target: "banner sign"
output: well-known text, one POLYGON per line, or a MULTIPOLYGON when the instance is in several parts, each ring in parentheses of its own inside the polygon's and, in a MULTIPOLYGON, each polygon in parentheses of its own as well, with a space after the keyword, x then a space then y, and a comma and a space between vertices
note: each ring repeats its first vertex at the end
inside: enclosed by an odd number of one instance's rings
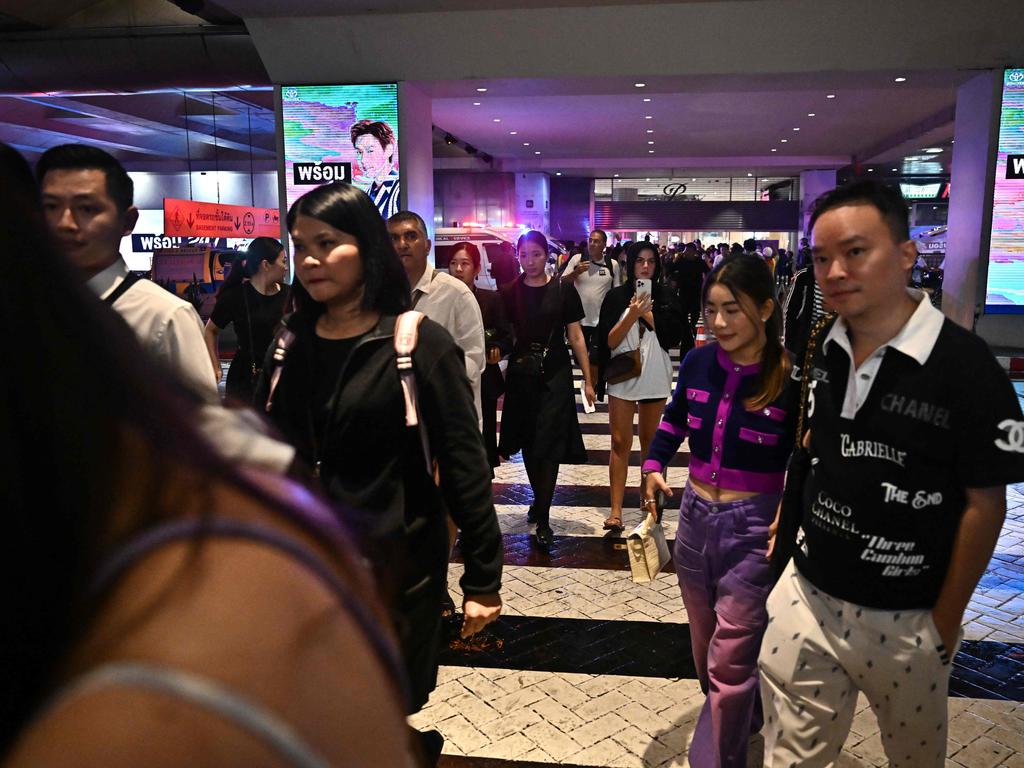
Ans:
POLYGON ((184 246, 201 246, 222 249, 228 249, 228 238, 196 237, 172 237, 161 234, 139 234, 134 233, 130 235, 133 252, 147 253, 159 249, 177 248, 184 246))
POLYGON ((280 215, 278 209, 231 205, 164 198, 164 235, 171 237, 211 237, 252 238, 262 236, 272 237, 276 239, 280 237, 280 215))

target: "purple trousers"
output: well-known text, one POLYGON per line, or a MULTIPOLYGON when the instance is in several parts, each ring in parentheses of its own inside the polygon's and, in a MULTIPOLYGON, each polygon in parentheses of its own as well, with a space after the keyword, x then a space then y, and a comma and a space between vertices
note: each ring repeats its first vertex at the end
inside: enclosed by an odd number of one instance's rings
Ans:
POLYGON ((773 583, 766 555, 769 526, 776 512, 780 494, 762 494, 738 502, 712 502, 699 497, 688 483, 683 494, 673 556, 689 623, 693 653, 700 684, 707 697, 700 713, 689 752, 689 763, 695 768, 746 768, 749 737, 761 729, 762 717, 758 684, 757 657, 767 622, 765 603, 773 583))

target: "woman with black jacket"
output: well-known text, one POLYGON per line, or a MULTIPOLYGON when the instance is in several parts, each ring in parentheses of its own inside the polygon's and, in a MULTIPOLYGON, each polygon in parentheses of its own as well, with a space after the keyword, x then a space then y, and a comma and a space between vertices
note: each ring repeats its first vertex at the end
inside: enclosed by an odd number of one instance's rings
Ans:
POLYGON ((502 544, 491 494, 491 478, 461 351, 443 327, 423 318, 412 360, 418 415, 427 429, 408 424, 394 338, 397 317, 409 308, 409 282, 379 213, 366 193, 348 184, 336 183, 316 188, 295 202, 287 215, 298 281, 293 287, 296 308, 269 353, 258 394, 270 417, 320 478, 329 496, 345 506, 348 524, 362 540, 395 621, 413 688, 413 712, 422 707, 435 684, 440 636, 440 604, 445 593, 449 549, 445 507, 459 526, 466 567, 461 583, 465 595, 463 637, 473 634, 499 615, 502 544), (435 461, 439 480, 435 481, 431 458, 435 461))
POLYGON ((645 455, 656 430, 667 399, 672 390, 672 364, 668 350, 681 345, 683 354, 694 346, 693 338, 681 308, 671 289, 661 283, 662 267, 657 247, 648 242, 636 242, 628 248, 626 262, 627 283, 610 290, 602 304, 597 334, 599 382, 598 396, 608 393, 611 448, 609 456, 610 497, 610 513, 603 527, 613 531, 623 531, 622 507, 632 445, 634 415, 639 411, 639 431, 641 455, 645 455), (639 366, 635 375, 615 383, 607 383, 610 360, 619 357, 612 369, 621 368, 626 355, 636 356, 639 351, 639 366), (651 293, 637 293, 637 280, 649 280, 651 293))

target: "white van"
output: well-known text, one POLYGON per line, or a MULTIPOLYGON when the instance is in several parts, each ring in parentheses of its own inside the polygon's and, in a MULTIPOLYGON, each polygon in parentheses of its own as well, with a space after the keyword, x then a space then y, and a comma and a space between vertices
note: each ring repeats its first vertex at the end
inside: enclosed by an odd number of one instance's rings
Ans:
MULTIPOLYGON (((435 268, 447 271, 449 261, 454 254, 456 245, 463 242, 468 242, 477 246, 481 253, 481 270, 475 281, 476 287, 496 291, 496 282, 492 274, 491 265, 493 258, 503 251, 515 261, 515 244, 522 230, 518 228, 448 227, 435 228, 434 240, 435 268)), ((563 245, 548 237, 549 247, 549 257, 552 263, 557 263, 558 257, 564 253, 563 245)), ((517 261, 515 267, 517 275, 519 270, 517 261)))
POLYGON ((496 291, 497 285, 491 273, 491 260, 501 249, 514 256, 515 242, 512 236, 494 229, 475 227, 435 228, 434 241, 435 268, 447 271, 449 262, 455 251, 455 245, 466 241, 477 246, 481 254, 481 269, 475 283, 478 288, 496 291))

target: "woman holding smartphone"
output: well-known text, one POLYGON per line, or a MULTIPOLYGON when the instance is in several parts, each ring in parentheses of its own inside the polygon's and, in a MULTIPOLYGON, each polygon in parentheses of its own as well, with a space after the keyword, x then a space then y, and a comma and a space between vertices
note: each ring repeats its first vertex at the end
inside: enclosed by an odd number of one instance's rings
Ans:
POLYGON ((585 314, 579 295, 572 284, 549 277, 545 271, 548 249, 546 237, 538 231, 529 231, 519 238, 516 249, 524 273, 519 279, 501 289, 501 295, 514 328, 515 344, 509 363, 498 450, 505 458, 521 450, 534 498, 528 514, 528 521, 536 524, 536 542, 546 548, 554 541, 549 521, 550 507, 561 463, 582 463, 586 461, 586 453, 576 413, 575 390, 565 340, 569 341, 585 379, 584 395, 591 404, 595 399, 587 349, 580 323, 585 314))
POLYGON ((671 291, 661 283, 662 265, 656 246, 646 242, 637 242, 629 248, 626 260, 627 282, 609 291, 602 303, 596 341, 598 352, 598 395, 608 394, 611 447, 609 458, 610 514, 603 524, 606 530, 623 531, 622 510, 625 486, 633 440, 633 420, 638 411, 641 455, 646 455, 672 387, 672 366, 669 350, 683 342, 685 351, 694 345, 679 306, 671 291), (613 374, 607 382, 609 371, 616 372, 632 360, 635 374, 621 380, 613 374))
POLYGON ((793 447, 799 387, 790 377, 791 363, 781 343, 781 316, 769 267, 758 256, 739 255, 724 262, 709 274, 702 292, 705 324, 714 331, 716 342, 694 349, 683 359, 675 392, 643 463, 642 499, 651 499, 658 490, 672 496, 663 472, 685 436, 689 438, 689 478, 682 499, 673 557, 688 618, 694 659, 701 686, 707 697, 697 722, 688 758, 694 768, 745 768, 749 737, 763 726, 758 688, 757 657, 767 621, 765 603, 773 582, 767 550, 783 488, 787 461, 793 447))

